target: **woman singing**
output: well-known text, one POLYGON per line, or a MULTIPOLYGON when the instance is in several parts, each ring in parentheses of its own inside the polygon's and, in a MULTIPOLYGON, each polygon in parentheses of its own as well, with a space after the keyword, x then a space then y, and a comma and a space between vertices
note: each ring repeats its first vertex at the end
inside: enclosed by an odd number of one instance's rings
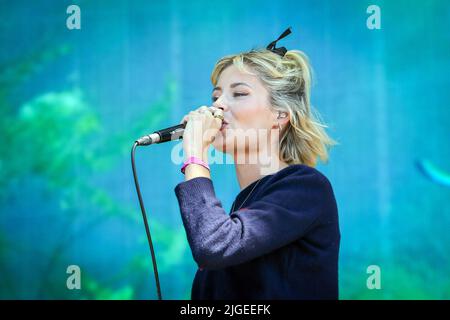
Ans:
POLYGON ((318 121, 311 111, 310 102, 311 73, 308 60, 301 51, 275 47, 277 41, 290 33, 289 28, 266 48, 224 57, 217 62, 212 73, 212 107, 204 106, 186 115, 181 122, 186 123, 183 139, 185 181, 178 184, 175 189, 188 241, 198 268, 192 287, 192 299, 338 299, 338 259, 340 240, 337 205, 332 187, 328 179, 315 168, 318 157, 325 163, 328 159, 328 147, 336 143, 325 133, 326 126, 318 121), (212 144, 216 149, 233 156, 240 190, 228 215, 216 195, 208 164, 208 148, 212 144), (269 165, 260 159, 270 159, 269 165), (248 139, 240 139, 244 134, 248 139))

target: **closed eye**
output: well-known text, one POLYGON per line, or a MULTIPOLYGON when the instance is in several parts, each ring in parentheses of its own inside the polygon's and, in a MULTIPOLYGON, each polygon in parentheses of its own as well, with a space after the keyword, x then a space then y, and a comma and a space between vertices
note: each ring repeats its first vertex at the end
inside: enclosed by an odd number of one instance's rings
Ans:
MULTIPOLYGON (((234 92, 233 97, 246 96, 249 94, 245 93, 235 93, 234 92)), ((212 101, 215 102, 218 98, 219 97, 212 97, 212 101)))

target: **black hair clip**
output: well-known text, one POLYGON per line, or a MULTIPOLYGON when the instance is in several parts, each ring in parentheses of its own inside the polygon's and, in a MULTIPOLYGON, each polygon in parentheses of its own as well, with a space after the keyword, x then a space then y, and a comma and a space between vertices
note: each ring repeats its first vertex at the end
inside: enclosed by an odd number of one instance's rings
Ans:
POLYGON ((266 48, 266 49, 271 51, 281 56, 282 58, 286 54, 287 50, 285 47, 275 48, 277 42, 285 37, 291 33, 291 27, 290 27, 284 31, 276 40, 271 42, 266 48))

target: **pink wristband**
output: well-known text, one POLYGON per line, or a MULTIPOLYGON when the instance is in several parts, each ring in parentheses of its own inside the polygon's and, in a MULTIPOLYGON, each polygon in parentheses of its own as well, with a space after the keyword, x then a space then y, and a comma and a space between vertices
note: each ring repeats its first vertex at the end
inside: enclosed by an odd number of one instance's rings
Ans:
POLYGON ((209 170, 211 170, 210 169, 207 163, 206 163, 200 159, 194 156, 191 156, 185 161, 181 169, 181 171, 184 175, 185 171, 185 168, 190 164, 197 164, 202 166, 209 170))

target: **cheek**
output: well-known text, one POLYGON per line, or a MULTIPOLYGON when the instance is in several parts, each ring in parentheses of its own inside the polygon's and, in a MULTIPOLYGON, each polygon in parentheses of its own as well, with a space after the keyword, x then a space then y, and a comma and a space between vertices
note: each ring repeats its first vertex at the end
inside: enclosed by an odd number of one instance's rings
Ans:
POLYGON ((248 128, 268 128, 270 125, 271 113, 268 106, 261 104, 261 102, 253 102, 239 108, 237 108, 233 111, 233 115, 239 127, 248 128))

